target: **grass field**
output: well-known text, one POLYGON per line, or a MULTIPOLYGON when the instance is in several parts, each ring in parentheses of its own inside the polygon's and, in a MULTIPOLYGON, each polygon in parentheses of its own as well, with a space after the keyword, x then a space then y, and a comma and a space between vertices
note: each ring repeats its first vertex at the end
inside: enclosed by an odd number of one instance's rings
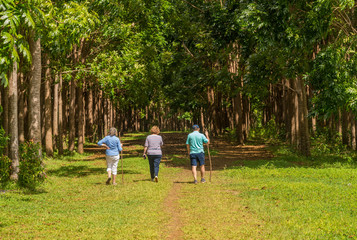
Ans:
MULTIPOLYGON (((157 203, 162 202, 173 182, 160 182, 160 185, 148 181, 147 168, 147 162, 139 158, 131 158, 125 159, 125 182, 121 185, 121 178, 119 174, 117 186, 108 186, 104 184, 106 179, 104 159, 95 159, 89 160, 83 159, 46 160, 49 178, 39 191, 35 193, 27 194, 20 191, 12 191, 0 194, 0 239, 129 239, 160 239, 161 229, 168 217, 161 214, 163 206, 157 203)), ((168 169, 164 167, 160 170, 162 177, 169 174, 173 174, 179 169, 168 169)))
MULTIPOLYGON (((235 165, 213 173, 212 183, 193 185, 190 170, 161 164, 159 184, 150 181, 147 161, 139 157, 124 158, 124 185, 119 174, 117 186, 106 186, 105 161, 102 155, 76 155, 59 159, 46 159, 48 179, 35 193, 16 189, 0 192, 0 239, 175 239, 170 232, 173 224, 181 230, 176 239, 357 239, 357 181, 356 164, 354 158, 346 158, 335 156, 322 156, 312 159, 304 159, 287 152, 282 151, 270 160, 238 160, 235 165)), ((133 151, 140 153, 143 147, 134 145, 133 151)), ((218 157, 220 149, 214 149, 218 157)), ((136 136, 142 139, 142 135, 136 136)))

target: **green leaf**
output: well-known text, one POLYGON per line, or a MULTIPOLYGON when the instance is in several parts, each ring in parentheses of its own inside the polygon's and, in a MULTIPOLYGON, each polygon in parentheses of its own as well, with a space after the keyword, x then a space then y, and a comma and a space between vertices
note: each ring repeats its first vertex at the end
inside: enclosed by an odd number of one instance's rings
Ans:
POLYGON ((15 47, 12 49, 12 55, 11 53, 12 59, 17 60, 19 59, 19 56, 17 51, 15 47))
POLYGON ((6 32, 2 32, 1 35, 4 40, 3 44, 7 44, 14 41, 13 37, 10 33, 6 32))
POLYGON ((7 74, 3 72, 3 74, 2 72, 0 76, 1 82, 1 84, 5 86, 3 87, 7 87, 8 85, 8 81, 7 74))

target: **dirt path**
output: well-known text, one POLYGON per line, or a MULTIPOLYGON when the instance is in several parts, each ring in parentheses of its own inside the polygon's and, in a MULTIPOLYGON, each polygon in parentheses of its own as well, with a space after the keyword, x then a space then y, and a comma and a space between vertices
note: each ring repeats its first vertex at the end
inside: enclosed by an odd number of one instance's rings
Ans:
POLYGON ((171 218, 165 229, 164 235, 167 236, 167 239, 178 239, 176 240, 183 239, 184 234, 182 230, 182 225, 183 227, 181 212, 180 214, 179 202, 182 186, 183 185, 179 183, 179 180, 184 178, 188 176, 187 175, 188 170, 185 170, 175 176, 178 180, 174 180, 174 183, 172 188, 165 200, 164 204, 164 208, 168 215, 171 215, 171 218))
MULTIPOLYGON (((175 175, 169 177, 168 181, 172 181, 173 185, 166 198, 163 204, 163 208, 171 217, 169 221, 164 228, 163 236, 167 236, 166 239, 176 239, 174 240, 184 239, 184 229, 186 220, 183 211, 180 207, 180 200, 187 196, 187 186, 193 186, 193 179, 191 171, 191 167, 187 156, 186 143, 187 133, 161 133, 164 142, 163 153, 163 157, 162 162, 168 167, 172 167, 181 168, 181 171, 175 175)), ((211 142, 210 146, 212 158, 212 182, 206 184, 210 184, 216 191, 217 197, 227 197, 227 192, 219 187, 220 182, 215 177, 218 171, 221 171, 228 167, 236 165, 243 166, 243 160, 269 159, 273 157, 271 153, 267 151, 265 145, 257 145, 235 146, 225 141, 221 138, 211 138, 211 142)), ((144 140, 135 140, 125 141, 126 149, 128 149, 126 153, 133 156, 139 156, 142 150, 137 151, 137 145, 143 145, 144 140)), ((209 163, 207 151, 206 149, 206 180, 209 181, 209 163)), ((247 220, 241 219, 237 219, 232 223, 232 227, 242 225, 247 220)), ((226 208, 221 211, 229 211, 226 208)), ((245 211, 242 215, 248 215, 245 211)), ((238 193, 228 193, 235 195, 238 193)), ((208 198, 212 196, 204 196, 208 198)), ((216 224, 213 221, 212 225, 216 224)), ((231 204, 229 201, 227 204, 231 204)), ((238 207, 237 205, 232 207, 238 207)), ((214 208, 215 206, 210 206, 214 208)))

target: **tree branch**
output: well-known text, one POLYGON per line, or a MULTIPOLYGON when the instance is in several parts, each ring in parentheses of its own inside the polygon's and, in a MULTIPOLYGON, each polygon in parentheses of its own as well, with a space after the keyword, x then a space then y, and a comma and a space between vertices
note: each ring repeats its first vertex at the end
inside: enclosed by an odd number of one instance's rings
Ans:
POLYGON ((185 0, 182 0, 193 7, 197 9, 201 12, 203 13, 204 11, 191 3, 185 0))
POLYGON ((187 54, 188 52, 190 56, 194 58, 195 58, 193 54, 191 52, 187 47, 183 41, 182 44, 184 48, 187 52, 187 54))

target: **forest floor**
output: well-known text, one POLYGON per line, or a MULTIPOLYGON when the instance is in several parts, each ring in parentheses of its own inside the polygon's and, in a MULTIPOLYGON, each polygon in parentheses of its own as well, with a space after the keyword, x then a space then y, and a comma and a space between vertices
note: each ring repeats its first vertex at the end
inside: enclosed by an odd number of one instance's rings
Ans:
POLYGON ((148 161, 142 158, 143 147, 146 133, 127 134, 120 138, 124 145, 123 173, 119 163, 117 185, 106 185, 105 160, 104 149, 92 144, 86 144, 86 154, 81 155, 75 154, 63 157, 49 158, 45 161, 48 180, 36 191, 32 192, 15 188, 0 192, 0 239, 179 239, 352 239, 357 239, 357 165, 354 159, 336 156, 306 159, 295 155, 288 151, 282 146, 277 146, 272 155, 272 146, 251 143, 244 146, 236 146, 220 138, 211 138, 210 150, 213 170, 210 177, 210 163, 206 148, 206 183, 194 184, 185 144, 187 133, 162 133, 164 142, 162 163, 160 167, 158 184, 150 180, 148 161))

